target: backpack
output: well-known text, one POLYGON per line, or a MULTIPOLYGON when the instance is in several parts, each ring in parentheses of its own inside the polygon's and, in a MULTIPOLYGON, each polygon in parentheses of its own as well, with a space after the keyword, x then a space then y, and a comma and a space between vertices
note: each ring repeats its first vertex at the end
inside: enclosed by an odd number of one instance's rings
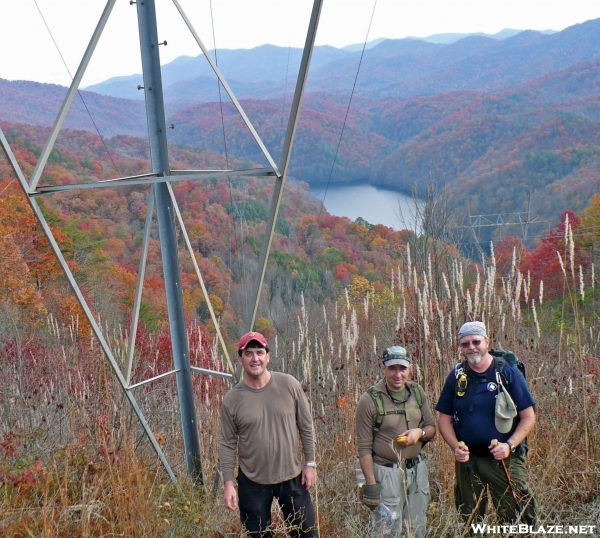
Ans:
MULTIPOLYGON (((377 413, 373 428, 373 436, 374 438, 381 427, 383 420, 386 415, 401 414, 405 413, 405 409, 397 409, 393 411, 385 412, 384 402, 380 392, 373 386, 368 387, 367 392, 373 400, 377 413)), ((414 396, 420 410, 423 404, 423 396, 420 389, 416 383, 407 380, 406 385, 409 390, 414 396)))
POLYGON ((500 349, 496 350, 490 348, 489 353, 495 358, 496 370, 502 377, 502 381, 506 384, 506 380, 503 374, 503 370, 506 363, 508 363, 513 366, 517 368, 521 373, 526 380, 526 371, 524 363, 518 359, 518 358, 512 351, 500 349))
MULTIPOLYGON (((501 381, 510 395, 510 386, 503 372, 505 365, 508 363, 518 369, 526 380, 526 369, 524 364, 511 350, 496 349, 498 350, 490 349, 489 352, 494 358, 494 366, 496 374, 500 376, 501 381)), ((456 400, 458 396, 464 395, 464 391, 461 395, 461 389, 466 389, 467 365, 467 361, 455 365, 454 369, 456 382, 455 385, 454 402, 455 411, 454 418, 455 424, 458 420, 456 413, 456 400), (464 379, 465 384, 461 386, 461 379, 464 379)), ((523 449, 525 454, 527 453, 527 438, 518 446, 523 449)))

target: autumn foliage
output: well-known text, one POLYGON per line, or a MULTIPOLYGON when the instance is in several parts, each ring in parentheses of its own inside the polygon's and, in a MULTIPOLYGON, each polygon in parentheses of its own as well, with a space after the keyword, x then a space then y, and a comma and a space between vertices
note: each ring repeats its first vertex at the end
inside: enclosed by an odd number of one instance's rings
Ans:
MULTIPOLYGON (((351 421, 356 396, 377 373, 375 354, 386 342, 397 341, 409 347, 432 394, 438 390, 441 363, 451 367, 453 328, 471 315, 489 315, 497 336, 535 361, 556 349, 541 338, 542 329, 554 340, 553 318, 572 333, 568 342, 578 341, 578 308, 591 307, 586 319, 593 319, 594 262, 597 249, 600 197, 594 196, 583 212, 563 211, 559 225, 528 246, 512 236, 490 245, 494 262, 465 260, 456 246, 442 243, 439 238, 329 215, 310 194, 306 184, 289 182, 286 189, 261 296, 256 327, 276 343, 277 368, 295 373, 311 395, 323 459, 324 496, 343 495, 360 528, 362 518, 353 488, 339 462, 355 461, 351 421), (556 314, 568 302, 574 314, 556 314)), ((215 504, 194 491, 184 500, 166 486, 165 476, 95 339, 6 161, 0 160, 0 345, 5 383, 0 392, 3 426, 0 438, 0 479, 6 505, 17 507, 3 525, 15 536, 46 527, 48 536, 98 536, 111 532, 137 536, 168 529, 176 515, 179 527, 219 537, 222 528, 239 533, 239 522, 210 508, 215 504)), ((180 231, 177 242, 191 365, 221 372, 228 368, 216 344, 214 326, 192 262, 194 256, 229 348, 244 329, 249 290, 254 281, 265 226, 264 219, 273 190, 271 179, 233 178, 229 181, 173 183, 173 188, 193 249, 189 254, 180 231)), ((138 275, 149 188, 133 187, 70 191, 41 198, 40 204, 72 272, 122 367, 138 275)), ((151 227, 131 382, 138 382, 173 369, 158 231, 151 227)), ((181 470, 182 447, 172 380, 136 387, 136 394, 156 429, 156 439, 181 470)), ((42 179, 50 184, 101 178, 109 175, 99 155, 77 150, 82 133, 68 132, 42 179)), ((591 387, 597 380, 598 357, 587 357, 585 347, 558 356, 552 377, 535 385, 545 407, 570 385, 591 387)), ((218 447, 218 401, 228 386, 222 378, 193 377, 204 454, 214 463, 218 447)), ((119 169, 139 174, 148 158, 144 143, 127 136, 109 141, 119 169)), ((39 145, 24 142, 31 127, 11 125, 7 131, 26 174, 31 172, 39 145)), ((175 151, 181 168, 220 161, 212 154, 196 154, 186 146, 175 151)), ((334 503, 327 503, 321 529, 333 535, 352 518, 335 519, 334 503)), ((448 479, 441 466, 434 467, 438 500, 449 490, 448 479)), ((587 473, 580 490, 568 490, 571 501, 585 501, 592 473, 587 473)), ((571 474, 548 479, 552 490, 575 482, 571 474)), ((592 389, 581 398, 591 415, 598 398, 592 389)), ((593 465, 590 439, 576 449, 593 465)), ((567 415, 579 404, 569 400, 555 413, 567 415)), ((437 466, 445 460, 440 448, 431 455, 437 466)), ((546 462, 540 455, 534 462, 540 474, 546 462)), ((545 421, 548 427, 558 428, 564 421, 545 421)), ((214 478, 216 469, 209 465, 206 476, 214 478)))

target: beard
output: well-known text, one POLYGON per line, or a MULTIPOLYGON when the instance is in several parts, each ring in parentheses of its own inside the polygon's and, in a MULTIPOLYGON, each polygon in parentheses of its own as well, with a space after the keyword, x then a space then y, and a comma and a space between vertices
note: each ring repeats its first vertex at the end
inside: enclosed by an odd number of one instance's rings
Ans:
POLYGON ((473 364, 475 365, 479 364, 482 360, 482 358, 483 358, 481 354, 476 354, 478 355, 471 355, 467 356, 467 360, 469 364, 473 364))

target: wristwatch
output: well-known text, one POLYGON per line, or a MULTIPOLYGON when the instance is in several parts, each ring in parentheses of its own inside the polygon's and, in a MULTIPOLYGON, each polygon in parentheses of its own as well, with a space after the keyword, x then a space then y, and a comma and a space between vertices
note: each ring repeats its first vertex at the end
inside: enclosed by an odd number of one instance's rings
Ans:
POLYGON ((426 432, 423 428, 422 431, 422 433, 421 440, 425 440, 426 436, 426 432))
POLYGON ((515 453, 516 448, 514 444, 509 441, 506 442, 506 443, 509 447, 511 453, 515 453))
POLYGON ((316 468, 317 466, 317 465, 316 461, 310 461, 305 463, 305 467, 309 467, 316 468))

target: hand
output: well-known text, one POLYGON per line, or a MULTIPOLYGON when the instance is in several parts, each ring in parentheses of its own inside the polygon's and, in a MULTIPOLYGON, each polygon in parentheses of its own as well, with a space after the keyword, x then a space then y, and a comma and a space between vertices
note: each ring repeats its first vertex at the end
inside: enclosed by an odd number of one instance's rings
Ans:
POLYGON ((317 479, 316 469, 313 467, 304 466, 302 470, 302 478, 301 483, 306 486, 307 490, 311 489, 316 483, 317 479))
POLYGON ((364 484, 361 489, 363 490, 362 503, 370 509, 373 510, 377 509, 380 503, 381 499, 381 485, 379 481, 374 484, 364 484))
POLYGON ((404 446, 411 446, 416 444, 422 440, 422 434, 423 430, 420 428, 410 429, 405 431, 401 433, 399 437, 405 437, 404 441, 398 443, 404 446))
POLYGON ((464 442, 459 442, 458 446, 454 451, 455 459, 459 462, 465 463, 469 461, 470 455, 469 450, 467 446, 464 442))
POLYGON ((224 496, 223 496, 225 507, 230 510, 233 511, 237 509, 238 502, 237 499, 237 493, 232 481, 228 481, 224 483, 224 496))
POLYGON ((502 460, 510 456, 510 446, 506 443, 498 443, 495 439, 496 443, 492 442, 490 446, 488 447, 496 460, 502 460))

